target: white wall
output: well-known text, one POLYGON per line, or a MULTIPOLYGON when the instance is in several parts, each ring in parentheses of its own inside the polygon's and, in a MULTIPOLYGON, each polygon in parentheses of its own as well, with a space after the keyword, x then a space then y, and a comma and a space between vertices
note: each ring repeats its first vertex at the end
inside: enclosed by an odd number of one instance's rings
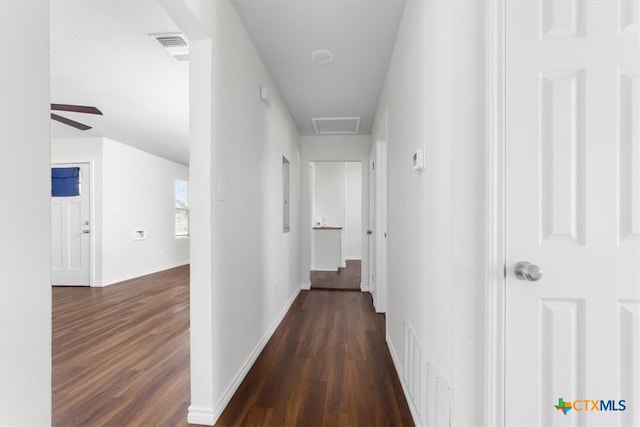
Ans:
POLYGON ((456 21, 455 28, 451 29, 453 37, 452 77, 453 81, 452 101, 453 215, 453 328, 454 338, 453 357, 454 375, 453 379, 454 401, 453 421, 458 425, 469 425, 483 419, 484 410, 483 401, 477 397, 486 395, 483 371, 485 350, 485 211, 485 153, 486 149, 485 128, 486 94, 485 71, 486 44, 485 39, 487 2, 468 1, 452 3, 452 14, 456 21))
POLYGON ((362 289, 366 291, 369 289, 368 268, 369 241, 366 234, 366 229, 369 222, 369 162, 372 143, 370 135, 333 135, 329 136, 304 136, 300 138, 300 151, 302 172, 300 178, 302 192, 301 197, 301 219, 300 228, 302 232, 300 236, 300 281, 305 286, 310 286, 310 244, 312 221, 310 181, 310 162, 337 161, 360 162, 362 166, 361 189, 361 208, 362 216, 359 236, 363 237, 361 250, 362 256, 362 289))
POLYGON ((453 391, 453 425, 475 425, 482 419, 482 385, 483 295, 482 286, 483 180, 482 176, 484 134, 482 128, 483 48, 483 3, 471 1, 433 2, 407 2, 373 129, 378 127, 384 111, 388 108, 388 275, 389 279, 387 326, 389 344, 401 364, 404 359, 403 322, 407 321, 453 391), (411 168, 411 155, 420 145, 425 147, 425 171, 417 175, 411 168))
POLYGON ((105 138, 77 138, 72 139, 57 139, 52 141, 52 162, 91 162, 93 175, 92 201, 93 265, 94 286, 103 286, 189 263, 189 237, 175 237, 174 228, 175 205, 174 200, 174 179, 190 180, 188 167, 105 138), (134 241, 132 232, 137 228, 145 229, 147 239, 134 241))
POLYGON ((102 285, 106 285, 189 263, 189 237, 175 237, 175 179, 189 180, 189 169, 185 166, 105 138, 103 148, 103 239, 102 243, 103 261, 102 285), (134 240, 135 229, 145 229, 147 238, 143 240, 134 240))
POLYGON ((179 24, 191 42, 190 83, 191 139, 190 162, 192 197, 191 306, 191 401, 189 421, 212 424, 221 412, 253 360, 299 290, 300 174, 299 134, 276 89, 229 1, 209 2, 163 2, 167 11, 179 24), (282 155, 291 162, 291 232, 282 232, 282 155), (261 84, 269 88, 270 102, 266 105, 258 98, 261 84))
POLYGON ((0 268, 0 426, 51 425, 51 300, 50 269, 50 160, 49 75, 49 2, 0 1, 0 268))
POLYGON ((346 172, 346 203, 345 226, 346 256, 347 260, 360 260, 362 256, 361 248, 362 242, 362 181, 361 177, 362 173, 362 164, 355 162, 349 162, 345 164, 346 172))

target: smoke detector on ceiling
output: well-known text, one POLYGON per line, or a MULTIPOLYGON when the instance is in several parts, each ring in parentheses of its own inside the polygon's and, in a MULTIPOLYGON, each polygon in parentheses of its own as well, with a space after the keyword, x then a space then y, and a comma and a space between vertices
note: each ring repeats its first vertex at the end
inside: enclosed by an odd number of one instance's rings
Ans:
POLYGON ((333 54, 330 50, 321 49, 313 52, 312 51, 311 57, 314 62, 321 65, 327 64, 333 61, 333 54))
POLYGON ((184 35, 180 33, 165 33, 163 34, 149 34, 151 38, 155 40, 163 49, 163 50, 171 55, 176 61, 183 62, 188 61, 189 57, 189 46, 188 41, 184 35))

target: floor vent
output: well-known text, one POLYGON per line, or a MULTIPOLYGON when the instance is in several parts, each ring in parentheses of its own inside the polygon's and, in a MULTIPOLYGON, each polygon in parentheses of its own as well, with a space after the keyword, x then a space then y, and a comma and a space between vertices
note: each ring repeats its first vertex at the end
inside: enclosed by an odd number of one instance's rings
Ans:
POLYGON ((418 412, 422 426, 451 426, 451 389, 441 370, 422 345, 405 319, 404 326, 404 350, 403 373, 404 381, 414 406, 418 412))

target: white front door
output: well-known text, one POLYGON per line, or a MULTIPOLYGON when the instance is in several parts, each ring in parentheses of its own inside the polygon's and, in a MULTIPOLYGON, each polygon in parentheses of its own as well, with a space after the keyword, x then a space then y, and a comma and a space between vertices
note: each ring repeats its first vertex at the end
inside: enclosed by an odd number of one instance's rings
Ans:
POLYGON ((640 1, 577 1, 506 1, 506 326, 505 419, 507 425, 640 425, 640 90, 639 57, 640 1), (522 279, 517 278, 513 268, 522 260, 533 264, 522 279), (542 270, 542 278, 533 282, 537 275, 535 265, 542 270))
POLYGON ((52 251, 52 285, 85 286, 90 286, 90 235, 91 231, 90 216, 90 168, 88 162, 80 164, 56 164, 51 168, 80 168, 80 194, 76 196, 52 197, 51 213, 52 221, 52 235, 51 239, 52 251))

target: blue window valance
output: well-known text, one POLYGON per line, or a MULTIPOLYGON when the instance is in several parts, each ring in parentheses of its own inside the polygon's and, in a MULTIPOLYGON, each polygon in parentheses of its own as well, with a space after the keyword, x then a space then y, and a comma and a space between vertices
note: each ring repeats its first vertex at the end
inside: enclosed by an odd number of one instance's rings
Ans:
POLYGON ((67 167, 65 168, 52 168, 51 174, 52 182, 52 197, 65 197, 78 196, 80 193, 80 167, 67 167))

